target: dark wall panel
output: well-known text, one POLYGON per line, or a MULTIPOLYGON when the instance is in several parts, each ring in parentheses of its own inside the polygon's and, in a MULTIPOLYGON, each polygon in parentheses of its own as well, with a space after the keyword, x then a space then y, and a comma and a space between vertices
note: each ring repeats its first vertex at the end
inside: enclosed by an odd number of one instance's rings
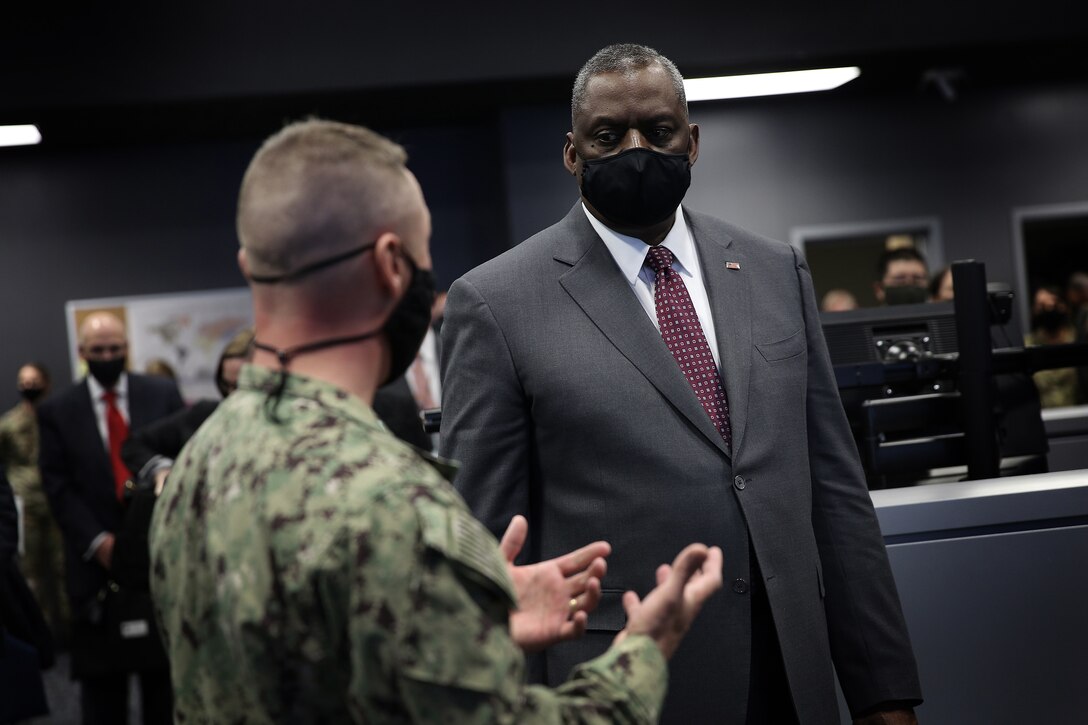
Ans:
MULTIPOLYGON (((48 148, 0 149, 0 309, 4 309, 3 344, 0 348, 0 404, 15 401, 14 380, 18 366, 29 359, 40 359, 52 369, 55 381, 63 385, 69 375, 64 307, 67 300, 234 287, 245 284, 236 266, 237 240, 234 229, 234 209, 240 177, 261 140, 243 142, 136 146, 50 152, 48 148)), ((496 180, 502 178, 498 144, 480 145, 475 141, 489 131, 475 127, 451 127, 390 132, 409 149, 410 166, 420 179, 432 211, 435 272, 441 287, 507 245, 505 212, 496 180)))

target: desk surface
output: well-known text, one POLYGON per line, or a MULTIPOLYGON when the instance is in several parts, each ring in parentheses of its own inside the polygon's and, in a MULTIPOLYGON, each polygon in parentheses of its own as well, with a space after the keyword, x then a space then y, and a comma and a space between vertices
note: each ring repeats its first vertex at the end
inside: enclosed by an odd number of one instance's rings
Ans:
POLYGON ((938 531, 1088 516, 1088 469, 976 481, 935 484, 875 491, 871 493, 883 534, 887 537, 938 531))

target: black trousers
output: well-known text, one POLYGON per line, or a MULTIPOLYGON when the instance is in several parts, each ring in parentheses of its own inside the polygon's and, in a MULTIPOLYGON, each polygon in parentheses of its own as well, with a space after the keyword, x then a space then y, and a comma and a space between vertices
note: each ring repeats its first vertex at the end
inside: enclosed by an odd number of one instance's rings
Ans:
MULTIPOLYGON (((81 679, 82 725, 125 725, 128 721, 129 673, 81 679)), ((157 669, 134 673, 139 680, 142 709, 142 725, 167 725, 172 722, 173 704, 169 670, 157 669)))

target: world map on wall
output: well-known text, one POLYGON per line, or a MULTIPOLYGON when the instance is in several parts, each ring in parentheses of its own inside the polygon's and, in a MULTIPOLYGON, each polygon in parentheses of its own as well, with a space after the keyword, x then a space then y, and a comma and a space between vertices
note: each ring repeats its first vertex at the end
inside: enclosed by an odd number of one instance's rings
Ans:
MULTIPOLYGON (((183 396, 188 401, 219 397, 214 378, 219 356, 226 345, 240 330, 253 325, 249 289, 235 289, 148 296, 120 299, 75 301, 68 304, 70 321, 79 312, 90 309, 121 308, 129 335, 129 369, 136 372, 145 372, 152 361, 162 361, 172 369, 183 396)), ((78 365, 78 356, 73 348, 74 367, 78 365)))

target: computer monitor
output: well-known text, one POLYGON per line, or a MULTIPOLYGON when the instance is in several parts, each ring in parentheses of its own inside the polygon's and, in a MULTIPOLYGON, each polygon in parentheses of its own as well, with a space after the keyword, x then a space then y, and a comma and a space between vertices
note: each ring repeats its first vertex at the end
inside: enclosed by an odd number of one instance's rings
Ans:
POLYGON ((956 352, 957 344, 954 306, 952 302, 943 302, 866 308, 841 312, 825 312, 820 315, 825 338, 833 366, 900 361, 956 352))
MULTIPOLYGON (((941 480, 957 480, 966 476, 965 409, 959 393, 958 346, 954 303, 946 302, 859 309, 845 312, 821 313, 821 323, 843 402, 871 488, 884 488, 941 480)), ((1041 421, 1038 395, 1030 376, 1023 374, 993 375, 1001 475, 1045 471, 1046 435, 1041 421)))

